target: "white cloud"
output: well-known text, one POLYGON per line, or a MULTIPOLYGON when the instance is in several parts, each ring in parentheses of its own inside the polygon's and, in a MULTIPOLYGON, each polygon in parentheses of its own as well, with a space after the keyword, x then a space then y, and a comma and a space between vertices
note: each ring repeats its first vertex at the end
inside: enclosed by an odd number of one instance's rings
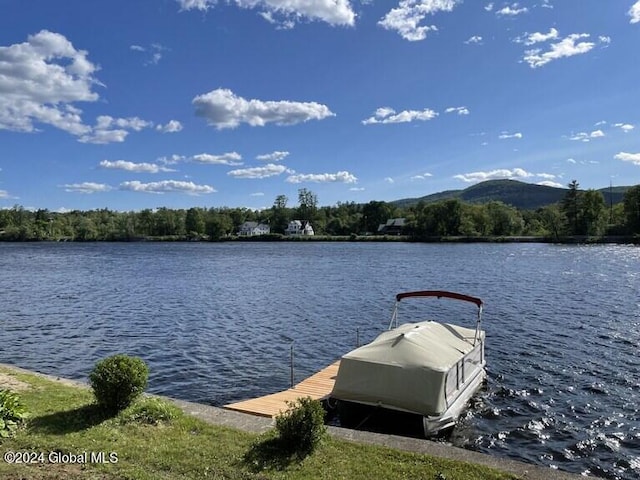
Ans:
POLYGON ((483 40, 483 37, 481 36, 476 35, 472 36, 463 43, 467 44, 481 44, 483 40))
POLYGON ((396 113, 394 109, 387 107, 381 107, 376 110, 375 115, 362 121, 363 125, 378 124, 405 123, 415 121, 427 121, 436 117, 438 113, 430 109, 425 109, 420 111, 416 110, 407 110, 397 113, 396 113))
POLYGON ((516 38, 516 43, 523 43, 528 46, 538 43, 545 42, 557 39, 559 34, 558 30, 554 28, 550 28, 550 30, 548 33, 534 32, 536 33, 527 34, 523 37, 516 38))
POLYGON ((97 116, 96 125, 78 139, 82 143, 102 144, 123 142, 131 130, 136 131, 141 131, 142 129, 152 127, 154 123, 143 120, 137 117, 121 118, 114 118, 107 115, 97 116))
POLYGON ((485 11, 489 12, 493 10, 494 6, 494 3, 492 2, 490 3, 489 3, 484 7, 485 11))
POLYGON ((276 26, 276 29, 281 30, 289 30, 294 28, 296 24, 293 20, 285 18, 283 19, 279 19, 274 16, 272 12, 259 12, 258 14, 268 22, 276 26))
POLYGON ((216 165, 222 165, 237 166, 243 164, 242 157, 239 153, 235 152, 230 152, 220 155, 214 155, 205 153, 194 155, 187 159, 197 163, 216 165))
POLYGON ((381 107, 377 109, 375 113, 375 117, 380 118, 391 116, 391 115, 396 113, 394 109, 389 107, 381 107))
MULTIPOLYGON (((232 0, 238 7, 250 9, 257 8, 261 10, 260 14, 265 18, 273 20, 275 14, 284 17, 286 23, 301 19, 320 20, 332 25, 341 25, 354 26, 356 16, 348 0, 232 0)), ((217 0, 176 0, 183 10, 198 10, 205 11, 217 4, 217 0)))
POLYGON ((243 164, 241 155, 236 152, 228 152, 220 155, 216 155, 207 153, 202 153, 190 156, 174 154, 170 156, 162 157, 158 158, 158 162, 167 165, 172 165, 183 162, 192 162, 204 164, 237 166, 243 164))
POLYGON ((640 0, 639 0, 631 6, 628 12, 628 14, 631 18, 630 23, 634 24, 640 22, 640 0))
POLYGON ((286 151, 274 151, 274 152, 267 154, 263 154, 256 156, 257 161, 258 160, 263 161, 275 162, 283 160, 285 158, 290 155, 290 152, 286 151))
POLYGON ((153 43, 148 48, 138 45, 131 45, 130 50, 148 54, 146 59, 143 65, 156 65, 161 59, 163 55, 163 52, 169 50, 169 49, 157 43, 153 43))
POLYGON ((503 16, 516 16, 528 12, 528 9, 525 7, 519 7, 518 3, 511 4, 513 5, 508 5, 496 11, 496 15, 503 16))
POLYGON ((96 102, 99 98, 98 94, 92 91, 93 86, 102 84, 93 76, 100 68, 88 61, 86 50, 77 50, 63 35, 44 30, 28 37, 27 42, 0 48, 0 63, 2 70, 0 85, 0 128, 24 132, 36 131, 35 123, 47 124, 76 136, 82 143, 101 143, 122 142, 131 130, 138 131, 153 124, 138 118, 115 118, 108 116, 99 116, 94 127, 84 124, 81 110, 73 104, 80 102, 96 102))
POLYGON ((175 171, 164 167, 162 167, 152 163, 138 163, 122 160, 111 161, 107 160, 102 160, 99 165, 101 168, 110 169, 118 169, 132 172, 143 173, 149 173, 170 172, 175 171))
POLYGON ((183 128, 182 123, 176 120, 171 120, 165 125, 158 125, 156 126, 156 130, 161 132, 164 133, 173 133, 180 132, 183 128))
POLYGON ((94 102, 98 100, 98 94, 92 91, 93 86, 101 84, 93 75, 99 68, 88 60, 86 51, 77 49, 62 35, 45 30, 29 36, 26 42, 5 47, 0 45, 0 128, 21 132, 32 132, 36 130, 34 123, 47 124, 77 136, 87 133, 91 128, 83 124, 81 117, 82 111, 72 105, 77 102, 94 102))
POLYGON ((395 183, 394 179, 390 177, 387 177, 383 180, 387 183, 391 184, 395 183))
POLYGON ((152 126, 152 123, 141 119, 137 117, 121 118, 115 118, 105 115, 97 117, 97 123, 93 130, 107 130, 114 127, 139 131, 145 128, 152 126))
POLYGON ((442 11, 447 12, 451 12, 460 1, 458 0, 401 0, 398 6, 387 13, 377 24, 388 30, 395 30, 405 39, 409 41, 417 41, 424 40, 430 31, 437 31, 436 25, 419 25, 428 15, 432 15, 442 11))
POLYGON ((502 132, 499 136, 498 138, 501 139, 510 139, 514 138, 519 139, 523 138, 523 134, 519 132, 513 133, 513 134, 506 132, 502 132))
POLYGON ((467 107, 462 106, 460 107, 452 107, 446 108, 445 113, 456 113, 459 115, 468 115, 470 112, 467 107))
POLYGON ((188 157, 187 157, 183 155, 174 154, 170 156, 160 157, 156 160, 159 162, 166 165, 172 165, 176 164, 180 162, 187 161, 188 157))
POLYGON ((262 167, 254 167, 234 170, 227 172, 227 175, 237 178, 254 179, 260 179, 280 175, 289 170, 284 165, 268 164, 262 167))
POLYGON ((295 184, 304 182, 327 183, 357 183, 357 178, 352 174, 346 171, 340 171, 336 173, 312 174, 298 174, 289 176, 286 180, 286 182, 295 184))
POLYGON ((104 184, 97 183, 91 182, 85 182, 81 183, 69 184, 62 185, 66 192, 75 193, 79 193, 90 194, 98 192, 106 192, 112 190, 111 186, 104 184))
POLYGON ((177 0, 181 7, 181 9, 186 11, 195 9, 198 10, 205 11, 209 8, 213 6, 217 3, 217 0, 177 0))
POLYGON ((426 173, 422 174, 413 176, 410 178, 412 181, 419 180, 425 180, 433 176, 431 173, 426 173))
POLYGON ((127 130, 119 129, 113 130, 101 130, 93 131, 86 135, 81 136, 78 141, 83 143, 100 144, 119 143, 124 142, 129 133, 127 130))
POLYGON ((511 170, 507 169, 498 169, 485 172, 480 171, 463 174, 454 175, 454 178, 461 180, 468 183, 474 182, 478 182, 495 179, 504 179, 527 178, 535 176, 537 175, 526 171, 520 168, 515 168, 511 170))
POLYGON ((264 101, 253 99, 247 100, 234 94, 230 89, 218 89, 195 97, 192 102, 195 107, 196 115, 204 117, 210 125, 218 129, 234 128, 245 122, 252 126, 263 126, 270 122, 279 125, 292 125, 313 120, 320 120, 334 115, 327 106, 314 102, 270 101, 264 101))
POLYGON ((365 188, 363 187, 352 187, 348 190, 350 191, 357 192, 365 191, 365 188))
POLYGON ((165 181, 145 183, 138 181, 130 181, 121 183, 119 187, 122 190, 146 193, 162 194, 167 193, 184 193, 190 195, 194 195, 207 194, 217 192, 214 188, 208 185, 198 185, 192 182, 172 180, 165 180, 165 181))
POLYGON ((265 10, 272 15, 279 15, 284 17, 285 21, 285 25, 301 18, 312 20, 320 20, 332 25, 354 26, 356 15, 351 5, 349 0, 235 0, 235 3, 242 8, 252 8, 257 6, 265 10))
POLYGON ((583 165, 595 165, 599 164, 599 161, 591 160, 576 160, 572 158, 568 159, 567 162, 574 165, 578 164, 583 165))
POLYGON ((549 180, 555 179, 557 175, 545 173, 537 173, 539 174, 535 174, 535 176, 549 180))
POLYGON ((634 153, 620 152, 614 156, 615 159, 623 161, 632 163, 632 164, 640 166, 640 153, 634 153))
POLYGON ((6 199, 11 198, 9 194, 6 190, 0 190, 0 199, 6 199))
POLYGON ((496 15, 509 16, 516 16, 528 12, 528 9, 525 7, 520 7, 518 3, 514 3, 506 6, 501 9, 496 11, 496 15))
POLYGON ((251 193, 250 196, 255 197, 261 197, 266 195, 262 192, 254 192, 256 193, 251 193))
POLYGON ((634 125, 625 123, 617 123, 613 125, 619 128, 624 131, 623 132, 627 133, 633 130, 635 127, 634 125))
MULTIPOLYGON (((526 51, 523 60, 532 68, 537 68, 543 66, 552 61, 558 59, 586 53, 593 49, 597 45, 593 42, 579 40, 589 38, 590 34, 571 34, 558 42, 549 45, 549 49, 544 52, 540 49, 534 49, 526 51)), ((606 43, 601 38, 600 43, 606 43)))
POLYGON ((602 130, 596 130, 589 133, 585 132, 580 132, 571 136, 569 140, 577 141, 588 142, 592 139, 604 137, 605 135, 602 130))
POLYGON ((538 182, 537 185, 552 187, 557 188, 563 188, 564 186, 563 184, 556 182, 548 180, 544 180, 546 181, 538 182))

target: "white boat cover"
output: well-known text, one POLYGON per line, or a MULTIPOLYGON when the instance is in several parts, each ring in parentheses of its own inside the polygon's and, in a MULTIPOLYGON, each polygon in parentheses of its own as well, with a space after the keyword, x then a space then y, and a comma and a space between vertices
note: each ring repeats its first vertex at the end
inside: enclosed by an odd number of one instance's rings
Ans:
MULTIPOLYGON (((342 358, 331 396, 337 399, 401 410, 428 416, 439 415, 447 409, 445 394, 445 384, 447 372, 467 353, 473 349, 475 330, 455 325, 426 321, 417 323, 407 323, 381 334, 373 341, 346 354, 342 358)), ((485 338, 482 330, 480 337, 485 338)))

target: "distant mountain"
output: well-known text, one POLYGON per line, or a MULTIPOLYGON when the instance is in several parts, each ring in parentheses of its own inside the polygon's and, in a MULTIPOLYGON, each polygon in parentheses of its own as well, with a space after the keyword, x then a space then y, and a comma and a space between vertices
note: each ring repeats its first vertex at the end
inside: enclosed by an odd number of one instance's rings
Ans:
MULTIPOLYGON (((437 193, 418 198, 409 198, 389 202, 401 208, 406 208, 416 204, 421 201, 427 203, 456 198, 469 203, 486 203, 490 201, 499 201, 523 210, 534 210, 561 201, 569 189, 531 184, 513 180, 491 180, 476 184, 462 190, 451 190, 437 193)), ((623 201, 624 194, 630 187, 626 186, 598 189, 603 195, 607 206, 610 202, 615 203, 623 201)))

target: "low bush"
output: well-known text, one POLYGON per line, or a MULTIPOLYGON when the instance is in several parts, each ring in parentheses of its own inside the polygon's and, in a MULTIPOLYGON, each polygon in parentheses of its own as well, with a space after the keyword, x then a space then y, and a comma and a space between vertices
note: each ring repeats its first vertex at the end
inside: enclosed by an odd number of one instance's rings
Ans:
POLYGON ((98 404, 107 412, 116 413, 128 407, 147 387, 149 371, 147 365, 142 359, 122 354, 118 354, 99 361, 95 366, 89 377, 90 383, 98 404))
POLYGON ((5 438, 12 436, 26 417, 27 413, 26 409, 20 400, 19 395, 9 390, 0 390, 0 437, 5 438))
POLYGON ((175 405, 165 400, 158 398, 143 398, 132 405, 122 413, 122 419, 123 423, 133 422, 152 425, 157 425, 161 423, 167 423, 176 418, 182 415, 182 411, 175 405))
POLYGON ((294 402, 287 402, 288 408, 285 412, 282 412, 276 416, 275 423, 278 434, 283 447, 291 451, 295 451, 302 455, 310 454, 314 451, 326 433, 326 428, 324 424, 324 417, 325 413, 321 403, 317 400, 314 400, 308 397, 298 399, 294 402))

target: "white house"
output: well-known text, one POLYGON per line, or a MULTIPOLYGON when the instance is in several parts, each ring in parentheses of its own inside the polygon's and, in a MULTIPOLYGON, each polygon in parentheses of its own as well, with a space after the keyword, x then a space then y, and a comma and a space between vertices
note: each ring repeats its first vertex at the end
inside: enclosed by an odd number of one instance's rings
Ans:
POLYGON ((314 231, 311 225, 308 221, 292 220, 294 221, 290 221, 285 231, 285 235, 301 235, 310 236, 314 235, 314 231))
POLYGON ((266 224, 255 222, 249 221, 243 223, 240 227, 238 233, 239 236, 250 236, 265 235, 270 233, 270 226, 266 224))

